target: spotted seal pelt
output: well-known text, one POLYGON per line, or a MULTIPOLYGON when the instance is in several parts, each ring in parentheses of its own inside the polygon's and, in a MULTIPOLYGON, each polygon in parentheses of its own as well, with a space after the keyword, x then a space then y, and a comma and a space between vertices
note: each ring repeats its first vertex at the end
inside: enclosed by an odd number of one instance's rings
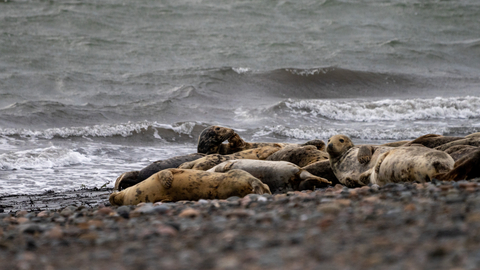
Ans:
POLYGON ((457 146, 453 146, 445 150, 445 152, 449 154, 454 160, 455 162, 462 158, 466 156, 470 156, 471 155, 479 149, 480 149, 479 147, 468 145, 455 145, 457 146))
POLYGON ((480 177, 480 147, 472 153, 463 157, 455 162, 453 169, 447 172, 436 174, 435 178, 439 180, 452 181, 467 180, 480 177))
POLYGON ((371 169, 375 166, 377 158, 382 154, 394 148, 394 147, 368 145, 356 146, 353 143, 346 135, 335 135, 328 140, 327 147, 331 169, 340 183, 349 187, 353 187, 367 185, 370 183, 369 177, 371 173, 371 169))
POLYGON ((114 190, 121 190, 134 185, 146 179, 155 173, 165 169, 172 168, 176 168, 182 164, 191 161, 196 160, 205 156, 205 154, 197 153, 179 156, 178 156, 163 160, 159 160, 152 163, 139 171, 134 171, 126 172, 121 175, 117 178, 115 183, 114 190))
POLYGON ((335 135, 329 139, 327 149, 330 156, 330 163, 333 171, 341 183, 348 186, 357 185, 367 185, 370 183, 381 185, 392 182, 407 182, 416 181, 421 182, 430 181, 434 175, 451 170, 454 164, 453 158, 444 152, 428 148, 422 145, 414 144, 410 146, 393 147, 375 146, 365 146, 355 147, 352 141, 346 135, 335 135))
POLYGON ((318 176, 327 179, 327 180, 332 182, 332 185, 340 184, 339 180, 338 179, 333 172, 331 168, 330 162, 327 158, 327 160, 318 161, 310 164, 301 168, 305 170, 316 176, 318 176))
POLYGON ((439 150, 444 151, 453 146, 460 145, 467 145, 479 147, 480 145, 480 136, 468 136, 468 138, 457 140, 447 143, 446 143, 435 148, 435 149, 439 150))
POLYGON ((170 169, 165 169, 153 175, 147 179, 133 186, 119 192, 115 191, 110 195, 109 200, 112 205, 134 205, 143 202, 171 201, 209 199, 225 199, 232 196, 244 197, 245 195, 253 193, 258 194, 271 194, 268 186, 247 172, 240 170, 232 170, 226 173, 219 173, 194 170, 170 169))
POLYGON ((241 151, 233 154, 227 155, 214 154, 203 157, 194 161, 184 163, 179 166, 180 170, 181 169, 207 170, 225 161, 237 159, 249 159, 264 160, 269 156, 282 148, 281 145, 276 144, 273 146, 269 146, 241 151))
POLYGON ((267 146, 273 146, 277 145, 286 146, 291 145, 300 146, 311 145, 316 146, 318 150, 325 151, 325 143, 320 140, 310 140, 303 144, 270 142, 246 142, 232 129, 219 126, 210 126, 203 130, 199 137, 198 142, 197 151, 198 153, 227 155, 246 150, 264 147, 267 146), (222 143, 227 140, 227 143, 222 143))
POLYGON ((420 144, 429 148, 434 148, 444 144, 463 139, 465 138, 463 137, 448 136, 444 136, 437 134, 426 134, 415 139, 408 143, 404 144, 404 146, 409 146, 413 144, 420 144))
POLYGON ((271 161, 261 160, 239 159, 224 162, 208 170, 212 172, 226 172, 235 169, 243 170, 251 174, 269 186, 271 192, 282 192, 293 191, 308 189, 324 187, 331 183, 331 182, 323 178, 313 175, 307 171, 292 163, 284 161, 271 161))
POLYGON ((199 136, 197 146, 197 152, 205 154, 214 154, 219 153, 221 147, 223 142, 231 137, 236 134, 234 130, 229 128, 217 126, 209 126, 203 130, 199 136))
POLYGON ((295 164, 301 167, 303 167, 318 161, 328 160, 329 158, 328 153, 323 151, 318 150, 317 146, 311 145, 307 145, 305 146, 287 146, 269 156, 266 160, 273 161, 287 161, 295 164))

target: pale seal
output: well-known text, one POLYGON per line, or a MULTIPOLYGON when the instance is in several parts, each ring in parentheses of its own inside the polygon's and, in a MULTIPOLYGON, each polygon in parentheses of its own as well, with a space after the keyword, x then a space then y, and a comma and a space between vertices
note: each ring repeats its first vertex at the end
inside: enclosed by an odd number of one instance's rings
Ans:
POLYGON ((224 162, 208 170, 212 172, 227 172, 234 169, 244 170, 260 180, 269 186, 271 192, 282 192, 302 190, 306 187, 309 189, 316 187, 317 188, 324 187, 331 183, 331 182, 323 178, 313 175, 307 171, 292 163, 284 161, 271 161, 261 160, 239 159, 224 162))
POLYGON ((454 162, 452 158, 445 152, 432 149, 416 144, 409 146, 403 146, 394 148, 381 146, 365 146, 355 147, 352 141, 346 135, 335 135, 329 139, 327 150, 330 156, 330 163, 333 171, 341 183, 349 186, 374 184, 383 185, 387 183, 404 182, 416 181, 421 182, 430 181, 436 174, 448 171, 453 168, 454 162))
POLYGON ((121 190, 134 185, 146 179, 155 173, 165 169, 172 168, 176 168, 182 164, 186 162, 192 161, 201 158, 205 156, 205 154, 195 153, 193 154, 173 157, 168 159, 155 161, 146 167, 139 171, 133 171, 124 173, 116 179, 114 190, 121 190))
POLYGON ((273 146, 267 146, 243 151, 228 155, 224 155, 214 154, 203 157, 194 161, 184 163, 179 166, 180 170, 181 169, 207 170, 223 162, 228 160, 241 159, 250 159, 263 160, 272 154, 281 149, 281 145, 276 144, 273 146))
POLYGON ((110 195, 109 200, 112 205, 135 205, 142 202, 174 201, 187 200, 212 199, 225 199, 232 196, 244 197, 245 195, 253 193, 258 194, 271 194, 268 186, 245 171, 239 170, 232 170, 226 173, 216 173, 194 170, 170 169, 166 169, 155 174, 140 183, 119 192, 115 191, 110 195))
POLYGON ((307 145, 305 146, 287 146, 269 156, 266 160, 275 161, 287 161, 295 164, 301 167, 303 167, 318 161, 328 160, 329 158, 328 153, 323 151, 318 150, 317 146, 311 145, 307 145))

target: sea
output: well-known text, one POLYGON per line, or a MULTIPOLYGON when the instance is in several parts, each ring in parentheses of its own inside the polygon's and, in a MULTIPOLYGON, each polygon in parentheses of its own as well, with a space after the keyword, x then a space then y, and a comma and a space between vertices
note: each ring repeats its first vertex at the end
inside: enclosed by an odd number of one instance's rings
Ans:
POLYGON ((113 187, 116 178, 123 172, 141 169, 154 161, 196 152, 198 136, 204 128, 214 124, 232 128, 247 142, 303 142, 314 139, 326 140, 336 134, 349 135, 356 144, 375 144, 412 139, 428 133, 461 136, 480 131, 480 0, 271 0, 257 1, 235 0, 0 0, 0 195, 35 194, 86 188, 113 187))

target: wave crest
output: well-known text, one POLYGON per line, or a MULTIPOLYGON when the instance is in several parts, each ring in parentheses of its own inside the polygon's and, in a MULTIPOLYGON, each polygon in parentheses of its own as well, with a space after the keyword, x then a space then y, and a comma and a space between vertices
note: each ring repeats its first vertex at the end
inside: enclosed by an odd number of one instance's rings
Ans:
POLYGON ((439 97, 431 99, 417 99, 395 100, 388 99, 376 101, 349 101, 327 100, 302 100, 298 101, 290 100, 286 101, 285 104, 292 114, 313 117, 321 117, 334 120, 363 122, 384 121, 413 120, 442 119, 468 119, 480 117, 480 98, 468 96, 466 97, 443 98, 439 97))

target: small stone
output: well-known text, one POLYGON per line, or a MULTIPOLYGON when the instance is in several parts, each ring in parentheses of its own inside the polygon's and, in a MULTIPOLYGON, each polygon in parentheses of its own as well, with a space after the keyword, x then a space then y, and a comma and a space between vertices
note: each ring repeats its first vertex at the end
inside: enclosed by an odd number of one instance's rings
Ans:
POLYGON ((122 217, 128 219, 129 217, 130 211, 130 207, 128 206, 122 206, 117 209, 117 214, 122 217))
POLYGON ((192 208, 185 208, 179 215, 179 217, 182 217, 195 218, 201 215, 200 211, 197 210, 192 208))
POLYGON ((85 233, 79 236, 79 239, 88 240, 96 240, 98 238, 98 234, 95 232, 88 232, 86 233, 85 233))
POLYGON ((378 184, 375 184, 371 185, 370 189, 374 191, 378 191, 380 187, 379 186, 378 184))
POLYGON ((237 209, 226 212, 225 215, 228 219, 229 218, 235 217, 242 218, 248 217, 253 215, 256 213, 252 210, 237 209))
POLYGON ((338 199, 334 201, 336 202, 334 203, 336 203, 341 206, 347 207, 351 205, 351 200, 347 199, 338 199))
POLYGON ((199 202, 197 203, 202 204, 208 204, 209 202, 209 201, 204 199, 201 199, 197 201, 199 202))
POLYGON ((341 211, 341 207, 336 203, 325 203, 327 204, 322 204, 317 207, 317 211, 321 212, 325 214, 331 214, 335 215, 339 213, 341 211))
POLYGON ((153 207, 153 212, 154 212, 158 214, 163 214, 161 215, 168 213, 169 209, 166 205, 158 205, 153 207))
POLYGON ((47 211, 42 211, 38 213, 37 216, 38 217, 42 218, 45 217, 49 217, 50 213, 47 211))
POLYGON ((75 211, 68 207, 66 208, 64 208, 60 213, 62 216, 67 217, 73 214, 74 212, 75 211))
POLYGON ((477 183, 469 182, 459 182, 458 184, 459 188, 464 189, 470 188, 474 188, 474 189, 478 186, 477 183))
POLYGON ((370 196, 363 199, 364 202, 372 203, 376 203, 381 199, 377 196, 370 196))
POLYGON ((409 211, 409 212, 411 211, 415 211, 416 209, 416 208, 415 204, 411 203, 412 204, 409 204, 404 207, 404 211, 409 211))
POLYGON ((44 230, 37 224, 24 224, 19 226, 19 230, 23 233, 33 234, 38 233, 40 233, 44 230))
POLYGON ((227 198, 227 201, 231 202, 235 202, 239 200, 240 198, 237 196, 234 196, 227 198))
POLYGON ((29 213, 25 210, 21 210, 17 212, 16 213, 16 217, 23 217, 29 213))
POLYGON ((157 232, 161 235, 173 236, 177 235, 177 230, 171 226, 162 224, 157 227, 157 232))
POLYGON ((18 224, 22 224, 30 221, 28 220, 30 219, 23 217, 18 217, 20 218, 16 218, 18 219, 16 220, 18 224))
POLYGON ((268 199, 267 198, 263 196, 259 196, 257 200, 257 201, 262 202, 266 202, 268 199))
POLYGON ((56 226, 51 229, 51 230, 46 233, 46 236, 49 238, 55 239, 59 239, 63 237, 63 231, 60 226, 56 226))
POLYGON ((97 210, 97 214, 104 216, 106 216, 113 212, 114 212, 112 208, 108 207, 102 207, 97 210))
POLYGON ((240 200, 240 202, 242 206, 246 206, 252 201, 250 197, 248 196, 246 196, 240 200))
POLYGON ((447 191, 453 187, 450 185, 440 185, 439 187, 441 191, 447 191))

